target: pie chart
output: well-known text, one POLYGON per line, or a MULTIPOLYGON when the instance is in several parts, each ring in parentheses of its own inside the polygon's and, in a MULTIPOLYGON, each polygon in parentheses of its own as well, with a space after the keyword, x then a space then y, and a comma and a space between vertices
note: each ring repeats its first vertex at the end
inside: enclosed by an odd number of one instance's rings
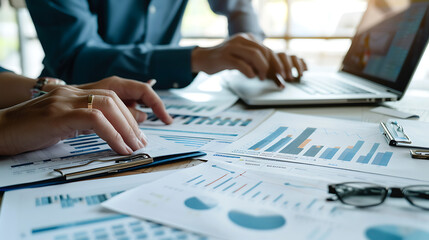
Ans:
POLYGON ((185 206, 191 209, 196 210, 208 210, 213 208, 217 206, 217 201, 213 199, 206 197, 198 197, 194 196, 189 198, 184 201, 185 206))
POLYGON ((235 210, 231 210, 228 214, 229 219, 234 223, 240 226, 248 229, 259 230, 271 230, 276 229, 282 227, 286 224, 286 219, 281 215, 275 213, 264 211, 260 211, 257 213, 248 213, 243 211, 235 210))
POLYGON ((380 225, 378 226, 374 226, 367 229, 365 233, 367 239, 372 240, 424 240, 429 239, 429 232, 419 229, 411 227, 404 226, 388 225, 380 225))

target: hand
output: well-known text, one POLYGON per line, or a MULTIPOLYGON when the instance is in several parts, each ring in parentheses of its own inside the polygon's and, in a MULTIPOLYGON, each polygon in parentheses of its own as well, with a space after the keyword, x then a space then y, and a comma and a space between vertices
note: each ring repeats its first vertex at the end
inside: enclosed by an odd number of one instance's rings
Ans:
POLYGON ((138 110, 135 108, 137 104, 143 104, 146 106, 151 108, 156 116, 162 121, 167 124, 171 124, 173 120, 170 115, 166 111, 164 105, 159 97, 148 83, 144 83, 136 81, 113 76, 102 80, 97 82, 75 86, 78 88, 83 89, 106 89, 114 91, 118 96, 127 106, 138 123, 142 122, 147 119, 147 114, 138 110))
POLYGON ((282 78, 288 81, 298 81, 307 67, 304 61, 294 56, 288 56, 284 53, 275 54, 273 51, 261 44, 249 34, 238 34, 221 44, 210 48, 203 48, 197 47, 192 53, 192 68, 193 72, 203 71, 207 73, 212 74, 227 69, 237 69, 245 75, 250 78, 258 77, 262 80, 268 78, 272 79, 280 87, 284 87, 282 78), (294 67, 297 71, 298 76, 294 77, 292 73, 294 67))
MULTIPOLYGON (((45 95, 0 111, 0 155, 11 155, 44 148, 55 144, 61 140, 75 136, 77 131, 86 130, 92 130, 108 143, 111 148, 120 154, 130 154, 134 151, 144 147, 147 141, 130 112, 115 92, 108 90, 84 90, 69 86, 62 86, 54 89, 45 95), (90 94, 94 95, 93 108, 88 109, 88 98, 90 94)), ((162 106, 157 103, 156 95, 147 89, 141 93, 146 104, 153 104, 154 100, 157 111, 162 113, 162 106)), ((122 89, 121 94, 131 94, 130 99, 137 99, 132 93, 122 89)), ((109 81, 98 84, 102 85, 109 81)))

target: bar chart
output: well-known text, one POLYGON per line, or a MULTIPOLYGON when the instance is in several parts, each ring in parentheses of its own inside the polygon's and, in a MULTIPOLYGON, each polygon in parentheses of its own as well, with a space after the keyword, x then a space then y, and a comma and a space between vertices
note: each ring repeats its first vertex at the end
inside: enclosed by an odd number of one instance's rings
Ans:
MULTIPOLYGON (((266 204, 288 209, 295 211, 316 212, 327 214, 334 214, 335 210, 326 208, 323 203, 315 196, 318 194, 323 194, 326 192, 325 185, 309 181, 307 182, 302 182, 296 179, 284 179, 284 183, 273 181, 266 177, 256 176, 251 172, 244 170, 226 167, 222 165, 213 164, 206 167, 207 169, 196 175, 184 180, 182 184, 195 190, 215 192, 230 197, 244 199, 251 202, 255 202, 259 204, 266 204)), ((209 204, 203 204, 193 198, 187 199, 188 203, 191 199, 198 203, 194 205, 202 207, 209 204)))
POLYGON ((92 134, 88 135, 81 135, 77 137, 68 139, 63 141, 62 143, 67 147, 70 149, 69 153, 75 156, 83 154, 93 153, 101 151, 105 151, 106 149, 110 149, 110 148, 107 143, 98 136, 95 134, 92 134))
MULTIPOLYGON (((177 89, 173 91, 157 91, 158 96, 160 97, 166 109, 169 114, 179 114, 195 116, 211 116, 219 113, 230 107, 235 103, 238 98, 232 94, 227 95, 219 96, 215 93, 202 93, 198 90, 197 92, 190 92, 183 89, 179 90, 177 89)), ((153 110, 145 106, 139 106, 142 111, 150 113, 153 110)))
POLYGON ((89 159, 106 157, 116 155, 105 141, 95 134, 88 135, 82 135, 77 137, 64 140, 51 148, 50 148, 45 151, 49 151, 50 159, 42 156, 34 156, 30 152, 28 156, 21 157, 19 161, 15 161, 10 167, 14 174, 34 173, 36 170, 39 172, 51 171, 52 169, 65 164, 75 162, 74 164, 81 162, 83 163, 89 161, 89 159))
MULTIPOLYGON (((237 127, 246 127, 252 122, 252 118, 235 118, 218 116, 212 117, 191 116, 189 115, 171 115, 177 125, 185 125, 190 126, 188 125, 205 126, 214 126, 237 127)), ((154 114, 150 113, 148 115, 147 121, 160 123, 160 121, 154 114)))
POLYGON ((254 110, 243 113, 234 109, 233 109, 211 116, 198 116, 186 115, 170 114, 174 120, 173 123, 169 125, 165 125, 157 116, 152 113, 148 113, 147 120, 139 125, 142 130, 151 134, 190 136, 195 137, 205 137, 214 139, 233 140, 238 139, 257 126, 267 118, 273 111, 270 109, 254 110))
POLYGON ((377 151, 381 143, 368 142, 364 140, 353 140, 353 137, 346 139, 342 139, 336 144, 331 142, 330 144, 327 144, 326 137, 322 139, 325 131, 321 131, 317 128, 309 127, 302 129, 293 129, 296 134, 289 133, 288 130, 292 129, 290 126, 278 126, 269 133, 264 136, 258 141, 249 147, 246 151, 252 155, 273 156, 279 157, 284 156, 293 156, 311 158, 315 158, 327 160, 349 162, 354 162, 362 164, 368 164, 380 166, 388 166, 394 152, 385 151, 387 152, 377 151), (347 145, 352 139, 355 143, 347 145))
POLYGON ((47 196, 39 197, 35 199, 35 207, 41 207, 51 205, 57 205, 63 208, 72 208, 78 205, 86 205, 88 206, 97 205, 123 192, 122 190, 118 192, 106 193, 77 197, 73 197, 68 194, 63 194, 51 196, 47 196))

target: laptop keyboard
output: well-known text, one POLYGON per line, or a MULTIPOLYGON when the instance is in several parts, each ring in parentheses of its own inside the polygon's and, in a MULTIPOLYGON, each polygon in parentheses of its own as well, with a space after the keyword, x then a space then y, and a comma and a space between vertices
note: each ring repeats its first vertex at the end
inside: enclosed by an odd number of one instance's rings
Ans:
POLYGON ((327 79, 319 78, 317 81, 313 80, 306 80, 301 82, 294 85, 309 94, 319 94, 323 95, 340 94, 364 94, 373 93, 368 91, 350 84, 338 80, 332 79, 327 79))

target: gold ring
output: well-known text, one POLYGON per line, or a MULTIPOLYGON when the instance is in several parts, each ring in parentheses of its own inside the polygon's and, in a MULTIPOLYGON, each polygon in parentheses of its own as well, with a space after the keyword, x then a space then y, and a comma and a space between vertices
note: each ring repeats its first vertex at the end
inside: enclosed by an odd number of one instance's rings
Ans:
POLYGON ((93 108, 93 104, 94 98, 95 96, 91 94, 89 95, 88 96, 88 100, 87 98, 88 102, 88 109, 92 109, 93 108))

